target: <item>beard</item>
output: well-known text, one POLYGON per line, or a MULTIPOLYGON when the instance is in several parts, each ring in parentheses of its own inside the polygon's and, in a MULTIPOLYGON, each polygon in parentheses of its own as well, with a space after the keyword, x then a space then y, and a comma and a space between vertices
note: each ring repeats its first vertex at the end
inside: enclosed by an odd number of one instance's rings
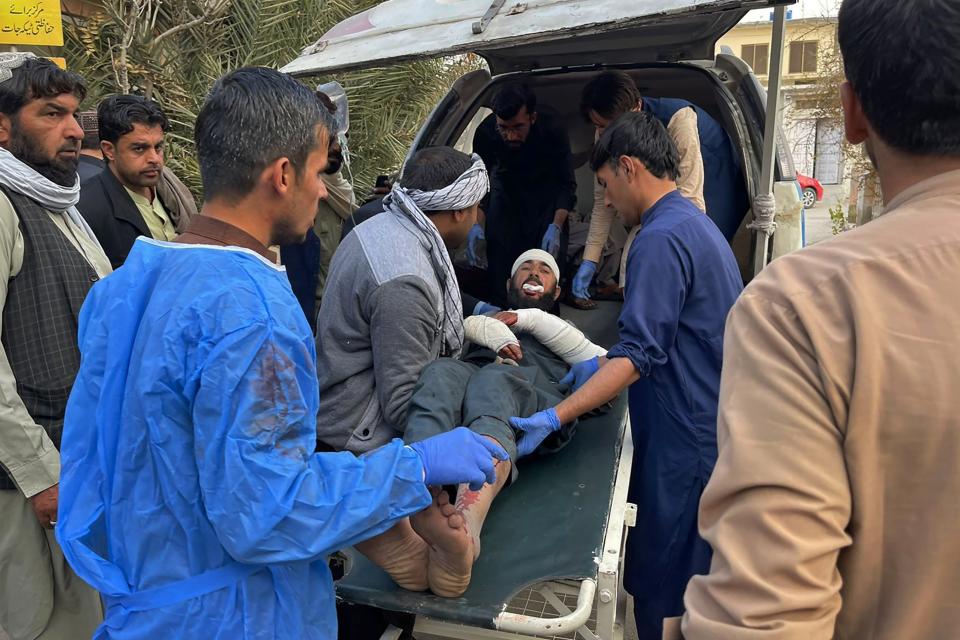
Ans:
MULTIPOLYGON (((548 312, 553 309, 556 302, 556 284, 549 289, 545 289, 542 295, 539 299, 533 299, 526 296, 522 293, 522 284, 519 289, 512 280, 507 292, 508 309, 539 309, 548 312)), ((529 278, 524 284, 531 283, 542 285, 543 283, 536 278, 529 278)))
POLYGON ((122 183, 136 187, 143 188, 154 188, 158 185, 162 178, 162 166, 156 167, 151 167, 151 169, 155 169, 159 172, 156 178, 148 178, 138 171, 130 171, 116 163, 116 169, 121 179, 122 183))
POLYGON ((298 221, 295 215, 289 214, 275 221, 271 233, 269 246, 284 246, 301 244, 305 241, 309 229, 301 231, 298 225, 298 221))
MULTIPOLYGON (((23 135, 18 126, 13 126, 8 149, 12 155, 38 172, 42 176, 63 187, 72 187, 78 181, 77 170, 79 156, 69 160, 61 160, 56 155, 52 158, 45 157, 33 140, 23 135)), ((79 151, 79 140, 59 147, 58 151, 79 151)))

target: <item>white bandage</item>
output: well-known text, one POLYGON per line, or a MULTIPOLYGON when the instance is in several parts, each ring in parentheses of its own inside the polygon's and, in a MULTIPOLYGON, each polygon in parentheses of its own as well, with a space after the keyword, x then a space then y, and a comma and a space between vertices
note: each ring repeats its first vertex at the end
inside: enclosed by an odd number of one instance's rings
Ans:
POLYGON ((464 330, 466 339, 491 350, 496 353, 508 345, 519 345, 518 339, 506 324, 494 318, 486 316, 470 316, 464 320, 464 330))
POLYGON ((587 339, 583 333, 564 320, 539 309, 519 309, 510 311, 516 314, 518 319, 511 329, 517 332, 528 333, 570 365, 587 360, 597 356, 606 356, 606 350, 587 339))
POLYGON ((533 293, 543 293, 544 289, 543 285, 537 285, 530 283, 525 283, 522 288, 526 291, 533 293))

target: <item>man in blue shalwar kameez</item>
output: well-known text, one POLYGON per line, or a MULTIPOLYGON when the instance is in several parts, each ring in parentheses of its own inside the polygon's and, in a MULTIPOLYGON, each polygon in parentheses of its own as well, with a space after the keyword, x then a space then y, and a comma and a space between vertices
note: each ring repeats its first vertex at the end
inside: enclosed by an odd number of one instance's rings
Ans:
POLYGON ((554 408, 511 422, 524 433, 518 448, 527 451, 549 433, 606 402, 628 387, 634 452, 630 500, 638 505, 637 524, 628 537, 625 584, 633 599, 640 638, 660 638, 664 618, 682 615, 684 587, 693 575, 710 571, 710 548, 697 534, 698 501, 717 459, 716 424, 724 322, 743 285, 733 253, 717 226, 676 190, 678 154, 663 125, 647 112, 625 114, 609 127, 597 143, 590 163, 606 193, 607 205, 615 207, 626 224, 642 226, 628 254, 625 298, 620 320, 620 340, 603 359, 573 366, 579 390, 554 408))
POLYGON ((349 453, 315 454, 318 393, 314 339, 285 275, 268 246, 298 241, 311 226, 323 188, 330 124, 313 93, 288 76, 260 67, 229 73, 216 83, 197 119, 196 140, 206 199, 202 213, 174 244, 139 238, 122 268, 93 287, 80 314, 81 367, 67 407, 62 452, 58 538, 73 569, 103 595, 107 612, 96 639, 334 639, 337 633, 332 582, 325 556, 338 549, 382 532, 398 520, 424 509, 447 522, 426 486, 468 481, 478 487, 495 477, 493 456, 505 459, 507 453, 464 428, 406 447, 398 440, 359 458, 349 453))

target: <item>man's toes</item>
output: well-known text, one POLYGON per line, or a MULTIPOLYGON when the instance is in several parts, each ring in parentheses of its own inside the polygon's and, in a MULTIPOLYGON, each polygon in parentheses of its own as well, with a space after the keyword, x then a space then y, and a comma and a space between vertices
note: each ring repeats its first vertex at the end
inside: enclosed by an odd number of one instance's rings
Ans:
POLYGON ((457 509, 454 505, 448 503, 448 504, 440 506, 440 510, 444 517, 448 518, 458 513, 459 513, 457 509))
POLYGON ((464 528, 465 524, 464 518, 459 513, 455 513, 448 516, 447 519, 447 523, 450 528, 457 530, 464 528))

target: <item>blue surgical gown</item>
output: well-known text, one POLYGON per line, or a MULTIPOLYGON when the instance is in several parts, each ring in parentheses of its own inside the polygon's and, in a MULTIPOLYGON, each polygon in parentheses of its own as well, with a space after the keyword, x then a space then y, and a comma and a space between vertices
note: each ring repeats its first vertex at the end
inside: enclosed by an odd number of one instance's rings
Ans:
POLYGON ((80 313, 79 334, 82 362, 66 411, 57 535, 68 561, 80 576, 104 595, 107 616, 95 637, 117 639, 331 639, 336 637, 333 585, 325 556, 375 534, 430 504, 418 455, 396 441, 360 459, 349 453, 314 453, 318 395, 314 340, 283 271, 250 250, 161 243, 140 238, 121 269, 94 286, 80 313))
POLYGON ((709 570, 710 548, 696 533, 698 501, 717 459, 716 423, 725 318, 743 286, 733 252, 714 223, 676 190, 662 198, 642 216, 640 229, 628 254, 624 304, 619 323, 621 341, 610 350, 607 358, 626 357, 642 377, 628 389, 634 453, 630 500, 638 506, 638 520, 628 537, 625 578, 626 589, 635 597, 640 637, 660 637, 660 619, 682 613, 682 594, 690 576, 709 570))

